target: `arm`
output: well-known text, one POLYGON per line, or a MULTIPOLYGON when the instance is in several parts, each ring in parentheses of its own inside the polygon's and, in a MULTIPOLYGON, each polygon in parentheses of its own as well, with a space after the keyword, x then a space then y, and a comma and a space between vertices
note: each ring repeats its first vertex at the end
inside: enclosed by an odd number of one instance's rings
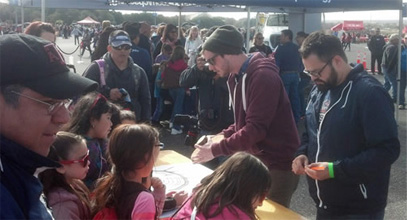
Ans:
POLYGON ((181 73, 181 75, 179 81, 180 86, 185 88, 189 88, 197 85, 199 80, 200 75, 196 65, 192 66, 194 67, 189 67, 181 73))
MULTIPOLYGON (((131 219, 135 220, 144 219, 155 219, 156 211, 155 199, 154 198, 152 194, 147 192, 142 191, 138 196, 134 204, 134 206, 131 215, 131 219)), ((157 216, 161 215, 157 213, 157 216)))
POLYGON ((140 84, 138 93, 139 95, 139 100, 141 108, 141 112, 140 119, 142 121, 148 122, 150 121, 151 113, 151 99, 149 85, 146 73, 140 67, 140 84))
POLYGON ((259 150, 256 146, 257 143, 263 140, 266 136, 268 127, 276 116, 276 112, 280 96, 284 91, 283 85, 277 74, 270 74, 268 69, 259 73, 251 75, 247 85, 248 90, 247 94, 247 108, 246 112, 245 125, 230 136, 219 143, 214 143, 212 146, 212 151, 215 156, 224 155, 228 155, 238 151, 247 151, 255 154, 259 152, 259 150), (272 96, 268 95, 270 94, 275 94, 272 96))
POLYGON ((396 122, 393 115, 394 110, 392 101, 384 89, 379 86, 375 86, 365 90, 359 97, 357 101, 360 114, 360 123, 362 127, 364 143, 365 146, 360 146, 361 152, 355 156, 336 161, 326 161, 333 162, 334 178, 342 182, 351 183, 362 183, 374 180, 378 175, 382 175, 390 169, 393 162, 398 158, 400 151, 400 144, 398 139, 396 122))

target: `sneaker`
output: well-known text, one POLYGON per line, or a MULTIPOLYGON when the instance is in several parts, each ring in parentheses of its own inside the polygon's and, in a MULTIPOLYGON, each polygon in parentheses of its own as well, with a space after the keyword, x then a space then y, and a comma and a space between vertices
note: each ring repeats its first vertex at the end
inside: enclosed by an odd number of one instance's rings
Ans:
POLYGON ((172 129, 173 127, 173 123, 171 121, 169 124, 169 128, 172 129))
POLYGON ((171 131, 171 135, 176 135, 184 133, 183 132, 181 129, 177 130, 179 129, 172 128, 171 131))
POLYGON ((399 110, 405 110, 405 108, 406 110, 405 105, 400 105, 398 106, 399 110))

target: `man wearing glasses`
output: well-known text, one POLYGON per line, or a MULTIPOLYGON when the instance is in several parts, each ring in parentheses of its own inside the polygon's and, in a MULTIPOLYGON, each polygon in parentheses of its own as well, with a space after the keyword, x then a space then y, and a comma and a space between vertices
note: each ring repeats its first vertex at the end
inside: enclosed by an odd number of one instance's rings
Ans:
POLYGON ((69 103, 68 99, 96 89, 97 83, 69 71, 60 54, 52 43, 29 35, 7 35, 0 37, 0 52, 1 56, 0 75, 0 154, 0 169, 1 173, 0 198, 0 219, 51 219, 50 214, 41 200, 42 186, 37 178, 38 173, 48 168, 58 167, 60 165, 46 158, 57 133, 63 124, 67 123, 70 118, 69 113, 66 107, 69 103))
POLYGON ((317 219, 383 219, 387 196, 391 164, 398 158, 400 151, 400 144, 398 139, 396 122, 394 116, 394 106, 392 100, 380 82, 366 72, 360 64, 352 68, 347 62, 347 58, 337 37, 317 32, 313 32, 303 43, 300 51, 305 68, 305 72, 309 74, 315 85, 311 92, 306 114, 306 129, 304 133, 300 149, 296 153, 297 157, 293 160, 292 169, 295 174, 306 174, 309 186, 309 191, 317 207, 317 219))
POLYGON ((205 143, 196 144, 191 158, 196 163, 206 162, 218 156, 229 155, 239 151, 245 151, 259 157, 269 169, 272 179, 272 184, 268 197, 274 201, 288 207, 293 193, 298 183, 298 177, 291 172, 291 164, 293 156, 299 145, 299 137, 291 110, 290 103, 282 82, 278 74, 278 69, 273 60, 265 57, 260 52, 252 55, 247 55, 242 52, 243 37, 234 26, 225 25, 217 29, 206 41, 203 46, 203 56, 209 64, 209 69, 215 72, 221 77, 228 77, 227 85, 229 89, 230 105, 234 112, 235 123, 205 143))
POLYGON ((116 30, 109 35, 109 44, 107 47, 108 53, 105 54, 102 59, 94 62, 86 69, 83 75, 88 78, 100 83, 99 93, 100 92, 111 101, 120 105, 126 109, 135 112, 136 116, 138 122, 150 122, 151 114, 151 100, 148 79, 146 73, 141 67, 134 63, 130 55, 132 44, 128 33, 122 30, 116 30))

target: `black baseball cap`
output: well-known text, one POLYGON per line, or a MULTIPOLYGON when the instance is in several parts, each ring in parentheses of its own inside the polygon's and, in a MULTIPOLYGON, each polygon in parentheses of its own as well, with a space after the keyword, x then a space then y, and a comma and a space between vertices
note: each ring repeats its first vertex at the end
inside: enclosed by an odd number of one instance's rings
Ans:
POLYGON ((11 34, 0 36, 0 86, 5 86, 15 84, 19 84, 29 88, 45 96, 56 99, 65 99, 74 97, 95 90, 99 85, 94 81, 72 72, 67 67, 61 54, 56 48, 54 44, 50 42, 34 36, 23 34, 11 34))

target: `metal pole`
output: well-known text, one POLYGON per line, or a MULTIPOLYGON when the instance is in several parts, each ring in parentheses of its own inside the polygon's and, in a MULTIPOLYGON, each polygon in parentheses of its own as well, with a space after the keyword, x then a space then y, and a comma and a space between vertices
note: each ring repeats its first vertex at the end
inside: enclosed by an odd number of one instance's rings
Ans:
POLYGON ((23 3, 24 5, 23 0, 21 0, 21 26, 22 24, 21 29, 22 33, 24 33, 24 10, 23 3))
POLYGON ((44 22, 45 22, 45 0, 41 0, 41 21, 44 22))
POLYGON ((250 7, 247 7, 247 21, 246 36, 246 51, 248 54, 250 47, 250 7))
POLYGON ((178 24, 178 38, 181 39, 182 30, 181 23, 181 16, 182 12, 181 14, 182 9, 182 5, 180 3, 179 9, 178 24))
POLYGON ((399 99, 401 75, 401 40, 403 24, 403 17, 402 12, 403 14, 402 7, 399 11, 399 32, 398 53, 398 61, 399 59, 398 65, 397 84, 396 103, 397 103, 396 108, 396 113, 395 115, 396 117, 397 122, 399 118, 399 109, 398 107, 400 103, 399 99))

